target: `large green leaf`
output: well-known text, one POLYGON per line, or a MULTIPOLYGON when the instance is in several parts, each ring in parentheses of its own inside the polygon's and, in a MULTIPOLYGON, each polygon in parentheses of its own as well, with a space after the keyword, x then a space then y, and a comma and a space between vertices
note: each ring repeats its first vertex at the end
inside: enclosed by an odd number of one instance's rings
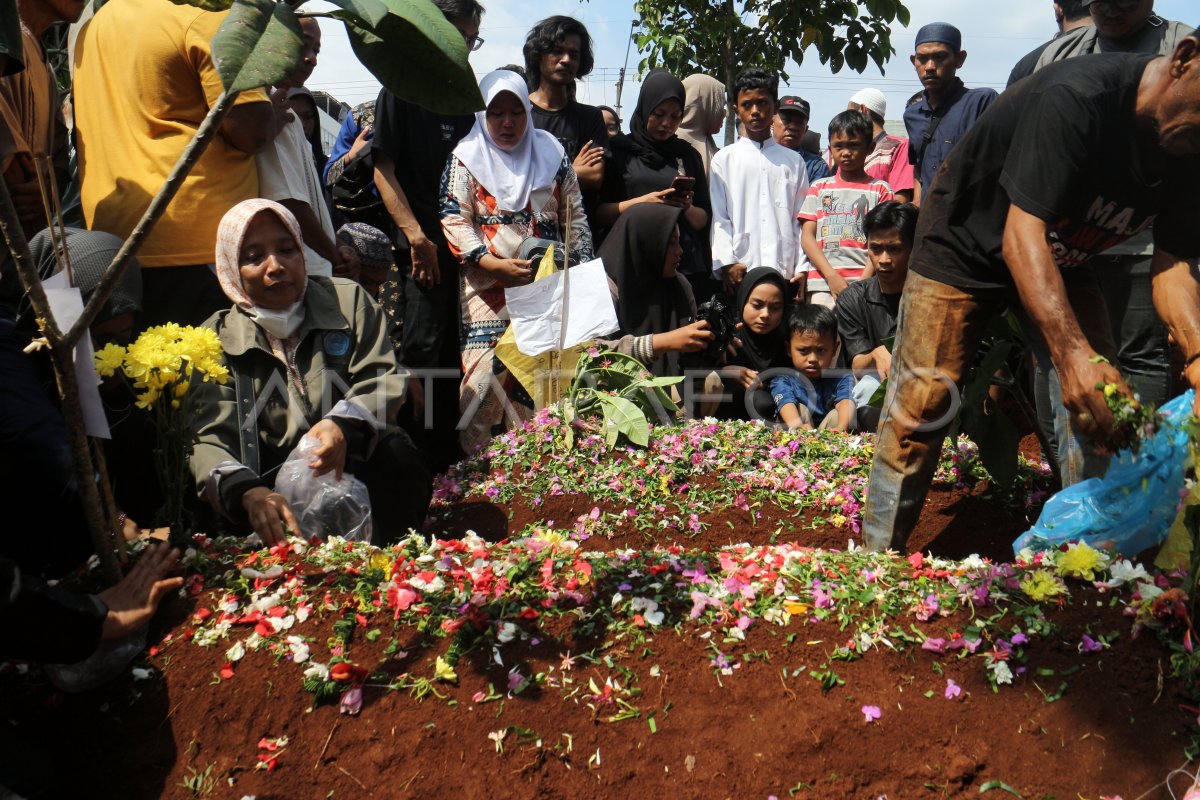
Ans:
MULTIPOLYGON (((390 91, 398 97, 443 114, 467 114, 483 109, 484 104, 476 79, 468 63, 468 51, 463 37, 430 0, 380 0, 390 12, 373 27, 358 24, 344 14, 333 12, 344 20, 354 52, 367 69, 390 91)), ((338 3, 346 8, 350 3, 338 3)))
MULTIPOLYGON (((224 11, 230 8, 234 0, 170 0, 178 5, 190 5, 208 11, 224 11)), ((97 10, 104 0, 96 0, 96 4, 97 10)))
POLYGON ((624 398, 598 393, 596 396, 603 406, 605 419, 606 432, 610 438, 614 429, 635 444, 644 447, 648 445, 649 433, 649 423, 639 408, 630 401, 624 398))
POLYGON ((331 16, 344 20, 369 29, 373 28, 381 22, 388 13, 388 8, 382 0, 327 0, 335 5, 339 6, 339 10, 330 12, 331 16))
POLYGON ((299 65, 303 40, 298 18, 289 6, 268 0, 236 0, 212 42, 213 60, 226 92, 238 92, 273 85, 288 77, 299 65))

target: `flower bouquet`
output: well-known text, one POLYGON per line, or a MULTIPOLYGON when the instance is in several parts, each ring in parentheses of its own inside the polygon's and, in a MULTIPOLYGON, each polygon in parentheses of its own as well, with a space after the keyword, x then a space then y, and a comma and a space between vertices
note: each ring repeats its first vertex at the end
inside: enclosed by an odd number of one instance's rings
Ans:
POLYGON ((164 501, 155 522, 182 531, 188 527, 185 498, 190 482, 188 462, 197 438, 194 394, 190 390, 193 380, 214 381, 223 385, 230 376, 222 359, 223 351, 216 333, 210 329, 168 324, 147 329, 127 348, 111 343, 96 353, 95 362, 100 377, 110 377, 119 372, 132 382, 137 407, 147 410, 152 416, 157 438, 153 456, 164 501))

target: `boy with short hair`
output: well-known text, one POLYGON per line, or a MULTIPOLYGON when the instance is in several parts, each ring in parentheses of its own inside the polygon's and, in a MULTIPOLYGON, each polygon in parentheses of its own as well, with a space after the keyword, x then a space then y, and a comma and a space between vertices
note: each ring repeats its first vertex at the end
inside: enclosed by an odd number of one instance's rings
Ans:
POLYGON ((779 418, 790 428, 814 429, 814 420, 820 420, 819 428, 845 432, 854 426, 855 414, 852 396, 854 378, 848 373, 839 377, 825 377, 824 373, 832 364, 837 348, 837 321, 830 309, 814 305, 802 305, 794 308, 787 321, 788 353, 796 373, 777 376, 771 380, 770 387, 779 418))
POLYGON ((713 158, 710 167, 709 186, 712 205, 712 253, 714 277, 722 281, 726 294, 733 297, 748 268, 764 266, 776 269, 788 280, 795 280, 799 254, 799 223, 796 217, 808 190, 808 181, 804 164, 799 154, 776 142, 772 135, 772 124, 778 108, 776 76, 760 69, 747 69, 738 76, 730 94, 745 135, 733 144, 720 150, 713 158))
POLYGON ((802 244, 804 252, 817 274, 808 273, 807 292, 809 301, 832 309, 836 298, 850 283, 870 276, 873 270, 868 259, 862 225, 867 212, 880 203, 893 199, 893 192, 886 182, 870 177, 865 170, 866 160, 873 150, 872 125, 869 117, 857 111, 845 111, 834 117, 829 126, 830 151, 838 170, 835 176, 818 180, 812 184, 798 216, 802 224, 802 244))
POLYGON ((853 396, 857 410, 859 430, 876 430, 881 410, 870 406, 869 401, 891 370, 891 350, 884 342, 895 335, 900 302, 914 240, 918 213, 915 205, 889 200, 877 206, 866 215, 863 225, 870 262, 875 275, 852 284, 838 297, 835 310, 843 354, 858 377, 853 396))

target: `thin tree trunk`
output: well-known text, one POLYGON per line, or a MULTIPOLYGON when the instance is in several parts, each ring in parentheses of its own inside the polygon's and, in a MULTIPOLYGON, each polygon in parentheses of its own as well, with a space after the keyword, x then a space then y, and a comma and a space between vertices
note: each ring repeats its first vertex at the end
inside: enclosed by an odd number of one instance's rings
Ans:
POLYGON ((106 580, 114 582, 120 579, 120 568, 102 509, 100 497, 93 469, 74 370, 72 348, 64 344, 30 254, 27 242, 5 181, 0 178, 0 228, 12 254, 22 282, 25 286, 42 329, 48 340, 51 359, 60 393, 62 412, 74 465, 74 476, 82 501, 86 522, 106 580))
MULTIPOLYGON (((131 259, 160 218, 215 135, 239 93, 222 93, 213 106, 138 223, 107 269, 80 317, 64 336, 54 318, 6 183, 0 177, 0 227, 49 348, 62 403, 62 411, 74 462, 75 475, 91 537, 106 579, 115 583, 121 575, 110 527, 105 521, 103 507, 90 454, 73 362, 73 347, 106 303, 131 259)), ((101 481, 107 483, 107 474, 101 481)))

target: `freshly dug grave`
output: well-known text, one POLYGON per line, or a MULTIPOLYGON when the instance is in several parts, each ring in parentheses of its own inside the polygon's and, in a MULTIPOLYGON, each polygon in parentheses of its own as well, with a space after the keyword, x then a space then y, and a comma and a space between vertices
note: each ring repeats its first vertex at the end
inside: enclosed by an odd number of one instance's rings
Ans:
MULTIPOLYGON (((1182 652, 1169 631, 1174 607, 1155 600, 1132 566, 1080 548, 1013 563, 1006 543, 1024 528, 1021 514, 977 484, 936 489, 919 528, 934 556, 892 557, 814 549, 854 537, 852 513, 835 525, 831 506, 786 509, 753 496, 708 510, 698 501, 701 531, 641 533, 637 508, 627 531, 603 522, 629 507, 605 497, 546 493, 541 503, 522 485, 504 506, 485 507, 489 480, 467 484, 459 472, 460 491, 441 508, 441 524, 470 515, 507 523, 481 533, 513 539, 409 540, 386 551, 337 543, 238 554, 234 543, 198 541, 187 591, 161 613, 148 659, 107 689, 72 697, 57 694, 33 671, 0 675, 8 730, 46 759, 62 797, 516 797, 974 797, 983 793, 1030 798, 1169 797, 1164 780, 1185 762, 1197 714, 1170 661, 1182 652), (996 558, 963 558, 975 550, 996 558)), ((717 433, 721 453, 746 442, 746 429, 717 433)), ((844 487, 854 473, 846 464, 820 497, 844 487)), ((730 499, 719 485, 700 485, 717 504, 730 499)), ((819 462, 820 437, 802 441, 819 462)))

